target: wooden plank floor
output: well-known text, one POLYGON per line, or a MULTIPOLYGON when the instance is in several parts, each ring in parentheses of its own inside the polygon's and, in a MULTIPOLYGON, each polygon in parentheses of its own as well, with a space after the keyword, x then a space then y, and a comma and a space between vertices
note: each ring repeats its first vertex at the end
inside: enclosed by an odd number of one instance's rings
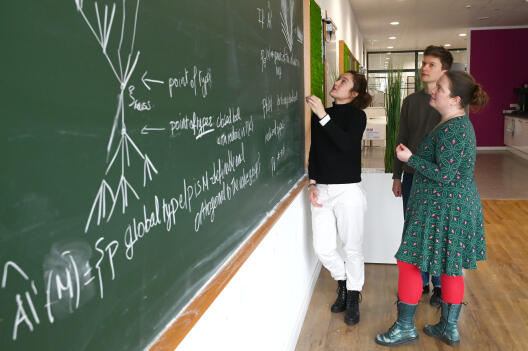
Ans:
MULTIPOLYGON (((465 301, 467 305, 463 306, 459 322, 459 329, 461 336, 461 344, 456 350, 528 350, 528 201, 512 200, 483 200, 488 259, 478 264, 478 270, 465 270, 465 301)), ((390 327, 396 318, 397 270, 396 265, 367 264, 363 300, 360 305, 361 317, 360 323, 354 326, 347 326, 343 321, 343 313, 333 314, 329 309, 335 298, 336 284, 326 269, 322 268, 295 351, 386 350, 391 349, 375 344, 374 338, 377 333, 384 332, 390 327)), ((452 350, 453 348, 424 334, 422 329, 425 324, 435 323, 439 320, 440 311, 429 305, 427 296, 422 298, 418 307, 416 318, 416 325, 419 331, 418 343, 396 347, 397 350, 452 350)))

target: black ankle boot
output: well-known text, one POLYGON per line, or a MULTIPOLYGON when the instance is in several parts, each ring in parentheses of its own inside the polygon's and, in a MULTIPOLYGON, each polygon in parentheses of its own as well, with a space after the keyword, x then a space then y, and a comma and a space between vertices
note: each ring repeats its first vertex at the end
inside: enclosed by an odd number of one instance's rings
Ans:
POLYGON ((345 311, 346 307, 347 292, 346 285, 346 280, 338 280, 337 297, 336 301, 334 303, 331 307, 331 312, 336 313, 342 312, 345 311))
POLYGON ((441 305, 442 300, 441 297, 441 287, 434 287, 433 291, 433 295, 431 297, 429 302, 430 304, 431 305, 435 307, 440 307, 441 305))
POLYGON ((426 285, 423 286, 422 295, 428 294, 430 292, 430 288, 429 285, 430 284, 426 285))
POLYGON ((360 300, 360 296, 361 296, 359 291, 347 291, 346 306, 346 310, 344 318, 345 323, 349 325, 353 325, 358 323, 360 319, 359 304, 360 300))

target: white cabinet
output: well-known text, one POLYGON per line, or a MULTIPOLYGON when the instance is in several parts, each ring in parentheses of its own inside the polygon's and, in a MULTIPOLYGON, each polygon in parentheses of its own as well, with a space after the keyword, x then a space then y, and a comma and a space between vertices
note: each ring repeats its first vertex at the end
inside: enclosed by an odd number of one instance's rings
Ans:
POLYGON ((385 146, 386 132, 386 113, 385 108, 375 107, 369 107, 364 110, 366 114, 367 120, 366 128, 363 135, 363 141, 368 141, 370 144, 370 146, 385 146))
POLYGON ((528 119, 519 117, 505 116, 504 135, 504 144, 525 153, 528 153, 528 119))
POLYGON ((400 245, 401 241, 404 221, 403 214, 403 207, 401 197, 395 197, 391 191, 393 182, 391 173, 362 173, 362 183, 366 192, 368 208, 365 217, 363 252, 365 262, 372 263, 395 264, 396 260, 394 256, 400 245))

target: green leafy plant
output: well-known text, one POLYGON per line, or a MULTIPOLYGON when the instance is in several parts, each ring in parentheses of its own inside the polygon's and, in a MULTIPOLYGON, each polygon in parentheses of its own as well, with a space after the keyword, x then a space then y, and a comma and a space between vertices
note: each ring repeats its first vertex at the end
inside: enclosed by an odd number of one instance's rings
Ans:
POLYGON ((424 88, 424 85, 422 80, 421 79, 421 70, 419 69, 417 69, 415 73, 415 91, 418 91, 424 88))
POLYGON ((395 156, 395 150, 398 138, 402 90, 402 73, 401 69, 393 70, 392 59, 389 63, 389 70, 387 79, 386 106, 386 115, 387 119, 386 132, 385 168, 385 173, 392 173, 394 156, 395 156))

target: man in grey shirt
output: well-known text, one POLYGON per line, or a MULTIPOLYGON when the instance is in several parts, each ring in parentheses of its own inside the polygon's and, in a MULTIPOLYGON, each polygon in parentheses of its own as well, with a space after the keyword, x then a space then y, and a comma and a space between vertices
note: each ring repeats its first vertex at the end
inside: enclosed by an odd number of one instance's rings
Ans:
MULTIPOLYGON (((425 50, 421 70, 421 78, 425 88, 406 97, 403 102, 400 116, 398 142, 408 147, 413 153, 417 152, 418 148, 423 140, 432 129, 438 124, 441 118, 440 114, 429 105, 431 91, 436 85, 437 80, 441 77, 443 73, 450 69, 453 61, 451 53, 443 47, 437 46, 428 46, 425 50)), ((406 210, 412 184, 413 176, 415 170, 398 160, 395 155, 393 163, 393 186, 392 191, 396 197, 402 197, 404 214, 406 210)), ((430 300, 430 304, 434 306, 440 306, 441 302, 441 289, 440 276, 433 276, 432 280, 434 288, 433 294, 430 300)), ((429 293, 429 274, 426 272, 422 272, 423 287, 423 293, 429 293)))

